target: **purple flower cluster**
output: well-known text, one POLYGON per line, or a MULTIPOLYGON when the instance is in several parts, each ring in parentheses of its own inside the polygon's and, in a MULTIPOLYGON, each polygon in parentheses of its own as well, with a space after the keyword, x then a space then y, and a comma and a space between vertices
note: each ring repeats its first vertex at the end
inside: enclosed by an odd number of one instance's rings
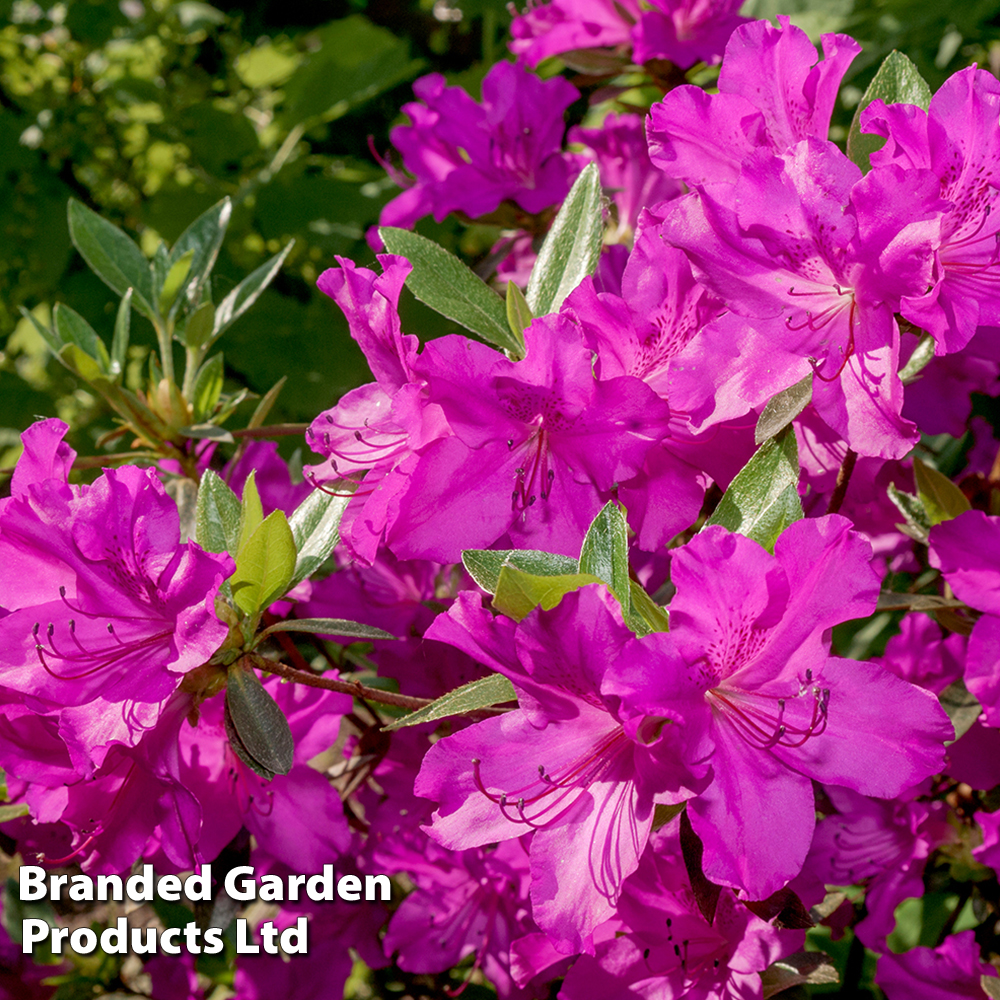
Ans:
MULTIPOLYGON (((381 221, 408 228, 420 218, 511 219, 530 236, 542 236, 589 157, 609 198, 602 259, 552 311, 513 330, 520 352, 451 334, 423 344, 403 330, 398 303, 416 261, 381 253, 378 272, 342 258, 317 283, 343 312, 374 376, 311 422, 306 482, 343 505, 336 559, 263 618, 352 619, 399 637, 353 648, 351 632, 304 650, 285 635, 280 649, 310 686, 265 681, 296 746, 287 774, 253 768, 222 690, 226 667, 257 650, 231 599, 232 558, 180 540, 178 513, 156 470, 126 466, 72 487, 64 424, 32 426, 0 515, 0 752, 10 797, 31 810, 6 828, 22 852, 77 859, 87 871, 122 872, 140 857, 177 872, 250 840, 259 871, 386 871, 410 892, 392 911, 288 904, 279 925, 308 914, 317 950, 308 959, 261 956, 238 966, 239 996, 329 996, 351 973, 350 946, 371 970, 392 962, 404 974, 490 982, 501 998, 752 1000, 810 980, 804 931, 852 938, 881 956, 875 981, 888 998, 981 996, 980 976, 995 977, 1000 858, 1000 457, 971 397, 999 394, 1000 83, 974 66, 950 77, 926 106, 870 100, 857 114, 859 134, 886 140, 874 154, 852 158, 828 137, 841 80, 861 46, 841 34, 822 37, 822 54, 790 20, 745 22, 731 2, 554 2, 530 6, 513 23, 515 62, 487 73, 481 104, 437 75, 421 79, 392 138, 408 174, 381 221), (611 49, 638 64, 667 61, 682 69, 722 57, 716 93, 687 83, 669 90, 647 116, 596 114, 566 134, 564 114, 580 93, 560 76, 543 81, 523 65, 584 49, 611 49), (399 706, 502 678, 510 700, 407 725, 399 706), (946 877, 967 886, 929 938, 906 942, 900 908, 946 877), (391 680, 353 701, 327 666, 391 680)), ((259 447, 230 472, 238 485, 255 464, 270 508, 292 510, 303 497, 274 451, 259 447)), ((198 990, 191 967, 154 970, 198 990)))

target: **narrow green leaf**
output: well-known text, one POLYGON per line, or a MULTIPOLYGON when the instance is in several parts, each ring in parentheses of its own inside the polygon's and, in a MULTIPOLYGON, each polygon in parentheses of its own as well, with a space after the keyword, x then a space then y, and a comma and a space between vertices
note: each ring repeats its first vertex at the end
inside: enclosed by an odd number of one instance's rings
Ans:
POLYGON ((932 335, 928 333, 923 333, 916 347, 907 362, 899 371, 899 377, 904 386, 917 381, 920 373, 934 357, 936 343, 932 335))
POLYGON ((500 674, 492 675, 466 684, 448 693, 430 704, 383 727, 386 732, 426 722, 435 721, 444 718, 516 700, 516 694, 512 684, 506 677, 500 674))
POLYGON ((284 713, 263 686, 255 671, 242 659, 232 664, 228 669, 225 705, 227 728, 233 748, 241 758, 259 774, 268 779, 275 774, 288 774, 294 762, 294 740, 284 713), (233 730, 237 738, 233 741, 233 730))
POLYGON ((776 394, 765 406, 760 415, 755 430, 755 444, 759 446, 768 439, 775 436, 796 418, 811 401, 812 391, 812 373, 797 383, 776 394))
POLYGON ((171 269, 188 256, 191 263, 171 300, 171 315, 176 313, 181 303, 185 301, 193 305, 201 301, 203 288, 214 266, 233 210, 230 200, 227 196, 200 216, 179 236, 170 253, 169 262, 171 269))
POLYGON ((557 312, 564 300, 583 279, 595 271, 599 260, 604 230, 603 207, 598 166, 591 162, 581 173, 560 209, 542 246, 530 277, 526 297, 532 315, 537 317, 557 312))
POLYGON ((870 156, 884 145, 887 140, 880 136, 862 133, 860 129, 860 117, 863 110, 874 100, 880 99, 887 104, 902 103, 916 105, 927 110, 933 93, 915 65, 906 55, 894 50, 885 58, 858 105, 847 136, 847 155, 866 174, 870 169, 870 156))
POLYGON ((569 557, 535 550, 464 550, 462 554, 462 560, 466 569, 479 586, 491 594, 496 594, 501 568, 505 565, 511 565, 525 572, 538 576, 553 576, 577 573, 579 569, 578 561, 569 557))
POLYGON ((458 323, 487 342, 511 352, 521 358, 524 354, 523 337, 517 336, 509 329, 504 301, 461 261, 436 243, 411 231, 390 227, 381 227, 378 232, 389 252, 404 256, 414 268, 405 282, 416 298, 437 312, 458 323))
POLYGON ((253 429, 262 426, 276 401, 287 380, 287 376, 282 376, 260 400, 246 427, 253 429))
POLYGON ((204 472, 200 482, 196 507, 196 541, 204 550, 215 553, 226 552, 234 553, 239 549, 241 505, 236 495, 215 472, 209 469, 204 472))
POLYGON ((202 303, 187 319, 184 327, 182 340, 186 347, 192 350, 197 350, 209 342, 213 335, 216 311, 212 302, 208 301, 202 303))
POLYGON ((890 499, 904 517, 905 523, 896 525, 908 536, 923 544, 927 544, 931 525, 928 514, 921 499, 898 489, 894 484, 890 483, 887 488, 887 493, 890 499))
MULTIPOLYGON (((235 440, 230 432, 214 423, 201 423, 182 427, 179 432, 183 436, 194 439, 205 439, 214 440, 221 443, 232 444, 235 440)), ((222 419, 220 414, 216 419, 222 419)))
POLYGON ((55 330, 40 322, 34 315, 23 306, 19 306, 19 310, 23 317, 28 320, 43 339, 47 345, 54 354, 58 355, 64 344, 55 330))
POLYGON ((628 530, 625 518, 619 507, 612 502, 608 502, 595 518, 589 527, 584 539, 579 560, 579 572, 593 575, 607 584, 626 612, 629 607, 630 587, 628 557, 628 530))
POLYGON ((513 334, 521 344, 521 355, 525 354, 523 333, 531 323, 533 318, 531 311, 521 290, 513 281, 508 281, 506 296, 506 311, 508 324, 513 334))
POLYGON ((260 633, 262 637, 277 632, 301 632, 315 634, 346 636, 367 639, 393 640, 398 637, 376 627, 348 620, 320 618, 310 618, 306 619, 290 619, 276 623, 266 628, 260 633))
POLYGON ((295 243, 292 239, 279 253, 261 265, 245 278, 230 292, 225 296, 216 309, 213 335, 212 340, 216 339, 250 308, 275 277, 295 243))
POLYGON ((164 315, 176 312, 175 306, 178 295, 188 277, 195 250, 192 248, 172 262, 168 257, 168 268, 158 295, 160 313, 164 315))
POLYGON ((193 415, 196 425, 208 420, 214 411, 220 397, 224 380, 224 363, 222 353, 214 355, 201 366, 195 378, 190 402, 193 409, 193 415))
POLYGON ((914 457, 914 471, 918 495, 929 517, 931 526, 950 520, 971 509, 969 501, 959 487, 937 470, 926 464, 918 457, 914 457))
POLYGON ((130 287, 123 296, 117 312, 110 355, 110 372, 113 377, 123 374, 125 369, 130 336, 130 328, 132 291, 130 287))
POLYGON ((552 576, 536 576, 522 571, 511 565, 504 565, 500 571, 496 592, 493 598, 493 607, 500 612, 518 621, 522 619, 539 605, 545 610, 555 607, 565 594, 589 584, 602 582, 594 574, 580 573, 552 576))
POLYGON ((156 319, 152 274, 149 264, 139 248, 123 231, 74 199, 70 199, 68 209, 69 228, 72 241, 91 269, 110 287, 120 295, 124 295, 129 287, 133 288, 133 306, 151 320, 156 319))
POLYGON ((276 509, 260 523, 241 547, 236 560, 236 570, 230 580, 234 602, 249 616, 255 615, 285 593, 292 578, 296 560, 295 545, 286 517, 282 511, 276 509))
POLYGON ((341 495, 333 495, 317 488, 302 502, 291 516, 289 522, 297 552, 295 567, 289 586, 294 586, 317 570, 330 555, 339 540, 339 522, 353 494, 345 489, 341 495))
POLYGON ((971 728, 982 712, 982 707, 980 703, 968 690, 963 680, 960 679, 947 686, 939 695, 939 702, 950 718, 955 728, 955 739, 957 740, 971 728))
POLYGON ((256 470, 251 471, 245 482, 242 494, 239 539, 236 555, 243 549, 252 534, 263 520, 263 510, 255 480, 256 470))
POLYGON ((99 368, 103 374, 107 374, 110 368, 110 360, 106 347, 89 323, 77 312, 63 303, 57 303, 53 310, 53 322, 57 334, 64 343, 74 343, 86 354, 97 362, 99 368))
POLYGON ((943 608, 962 608, 966 606, 962 601, 952 600, 932 594, 920 594, 896 593, 885 591, 879 593, 876 611, 887 611, 902 610, 908 612, 933 612, 943 608))
POLYGON ((0 823, 7 822, 30 814, 29 806, 25 803, 0 804, 0 823))
POLYGON ((788 427, 763 444, 731 483, 707 525, 719 525, 753 539, 772 553, 777 538, 786 527, 804 516, 797 489, 799 470, 796 439, 792 427, 788 427))
POLYGON ((630 580, 631 614, 627 624, 640 635, 652 632, 669 632, 669 619, 665 610, 654 602, 639 583, 634 580, 630 580), (635 628, 640 622, 643 628, 635 628), (639 622, 634 621, 639 618, 639 622))

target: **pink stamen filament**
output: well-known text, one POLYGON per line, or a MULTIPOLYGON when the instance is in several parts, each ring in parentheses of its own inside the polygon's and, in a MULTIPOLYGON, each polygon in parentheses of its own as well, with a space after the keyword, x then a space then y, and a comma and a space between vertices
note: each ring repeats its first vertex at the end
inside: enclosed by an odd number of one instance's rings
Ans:
POLYGON ((808 724, 804 729, 790 724, 784 720, 786 698, 777 698, 778 712, 775 716, 754 705, 737 702, 741 692, 724 692, 724 689, 716 688, 707 691, 722 707, 724 716, 748 744, 763 749, 775 747, 798 748, 811 738, 822 734, 827 727, 830 689, 814 686, 811 690, 813 698, 813 712, 808 724))
POLYGON ((491 801, 498 805, 504 818, 513 823, 522 823, 536 830, 561 813, 570 800, 601 778, 609 769, 618 753, 627 747, 629 742, 620 726, 604 735, 583 755, 567 765, 564 773, 557 775, 548 774, 543 764, 538 765, 539 778, 516 790, 495 794, 487 790, 480 773, 480 759, 472 758, 476 788, 491 801), (530 816, 525 810, 536 803, 545 803, 530 816), (509 813, 511 800, 515 803, 516 815, 509 813))
MULTIPOLYGON (((88 650, 80 642, 75 633, 75 620, 69 619, 70 635, 79 652, 75 653, 60 652, 55 646, 53 639, 55 630, 53 623, 49 623, 46 633, 49 644, 48 648, 42 643, 35 641, 36 654, 41 664, 48 674, 58 680, 78 680, 89 676, 140 650, 157 645, 170 638, 173 633, 173 629, 167 629, 153 635, 127 643, 118 638, 112 623, 107 623, 107 630, 118 645, 88 650), (56 673, 46 660, 46 655, 67 663, 77 663, 101 661, 77 674, 56 673)), ((33 635, 37 641, 40 623, 35 623, 33 635)))
POLYGON ((530 460, 530 469, 520 467, 516 469, 517 484, 512 496, 512 510, 520 510, 524 511, 536 501, 535 487, 537 481, 541 484, 538 494, 545 501, 550 493, 555 474, 554 470, 549 467, 549 446, 548 437, 544 424, 540 424, 538 429, 525 443, 523 447, 530 449, 534 443, 534 454, 530 460))

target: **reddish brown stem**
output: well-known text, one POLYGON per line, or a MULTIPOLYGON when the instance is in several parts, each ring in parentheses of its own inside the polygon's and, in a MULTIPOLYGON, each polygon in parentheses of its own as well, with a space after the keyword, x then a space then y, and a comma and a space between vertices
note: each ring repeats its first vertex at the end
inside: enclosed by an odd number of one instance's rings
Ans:
POLYGON ((356 681, 347 681, 329 678, 289 667, 281 662, 254 655, 253 662, 259 669, 276 674, 290 681, 307 685, 357 696, 373 702, 414 710, 422 708, 431 703, 431 699, 418 698, 367 687, 356 681))
POLYGON ((844 501, 851 477, 858 455, 852 450, 848 449, 839 471, 833 493, 826 514, 838 513, 844 501))
POLYGON ((256 427, 230 430, 230 434, 236 438, 246 437, 251 438, 267 438, 285 436, 303 435, 308 428, 309 424, 285 424, 267 425, 256 427))

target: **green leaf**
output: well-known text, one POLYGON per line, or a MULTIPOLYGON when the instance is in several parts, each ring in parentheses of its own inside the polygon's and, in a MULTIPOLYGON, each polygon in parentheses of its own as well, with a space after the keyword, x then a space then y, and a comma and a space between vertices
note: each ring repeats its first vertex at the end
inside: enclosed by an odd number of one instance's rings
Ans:
POLYGON ((523 337, 513 333, 508 325, 504 301, 459 259, 431 240, 410 231, 391 227, 381 227, 378 232, 389 252, 404 256, 414 268, 406 280, 407 286, 416 298, 440 314, 458 323, 487 342, 510 352, 520 358, 524 356, 523 337))
POLYGON ((306 619, 290 619, 276 623, 266 628, 260 633, 261 637, 280 631, 355 637, 357 638, 391 640, 398 637, 376 627, 348 620, 321 618, 310 618, 306 619))
POLYGON ((56 333, 64 344, 71 343, 75 344, 88 356, 96 361, 102 374, 107 374, 110 368, 110 360, 106 347, 88 322, 76 311, 62 303, 56 303, 53 312, 53 321, 56 333))
POLYGON ((584 539, 579 560, 579 573, 592 574, 605 583, 625 610, 629 609, 630 587, 628 557, 628 530, 626 521, 621 509, 612 502, 608 502, 595 518, 589 527, 584 539))
POLYGON ((905 523, 897 525, 906 535, 923 544, 927 544, 931 525, 928 514, 923 503, 918 497, 899 490, 894 484, 890 483, 887 488, 887 493, 890 499, 904 517, 905 523))
POLYGON ((493 607, 500 612, 518 621, 522 619, 539 605, 545 610, 555 607, 565 594, 589 584, 603 582, 590 573, 578 573, 553 576, 537 576, 522 571, 511 565, 504 565, 500 571, 496 592, 493 598, 493 607))
POLYGON ((506 313, 509 327, 511 331, 521 344, 521 354, 524 355, 523 339, 523 333, 531 323, 533 318, 531 311, 521 290, 513 281, 508 281, 506 296, 506 313))
MULTIPOLYGON (((194 439, 207 439, 228 444, 234 443, 234 439, 230 432, 214 423, 199 423, 180 428, 179 433, 186 437, 194 439)), ((221 419, 221 413, 216 418, 221 419)))
POLYGON ((276 276, 295 241, 291 240, 279 253, 257 268, 226 295, 215 310, 213 333, 211 343, 215 340, 250 308, 276 276))
POLYGON ((95 383, 103 378, 104 372, 98 363, 75 343, 67 343, 59 351, 57 356, 64 365, 83 379, 91 383, 95 383))
POLYGON ((885 591, 879 593, 876 611, 890 611, 901 610, 909 612, 932 612, 945 608, 961 608, 966 606, 962 601, 952 600, 932 594, 919 594, 897 593, 885 591))
POLYGON ((954 518, 972 508, 963 492, 944 475, 914 456, 914 471, 918 495, 924 506, 932 526, 954 518))
POLYGON ((553 576, 577 573, 579 569, 578 560, 568 557, 535 550, 464 550, 462 554, 462 560, 466 569, 480 587, 491 594, 496 594, 501 568, 506 565, 513 566, 525 572, 538 576, 553 576))
POLYGON ((204 472, 200 482, 196 507, 196 541, 204 550, 215 553, 238 551, 240 534, 241 504, 236 495, 216 473, 210 469, 204 472))
POLYGON ((985 975, 981 975, 980 981, 980 985, 983 990, 985 995, 992 1000, 1000 1000, 1000 978, 993 976, 985 975))
POLYGON ((215 322, 216 310, 214 305, 209 301, 203 303, 188 317, 184 327, 182 339, 184 346, 191 350, 197 350, 212 341, 215 322))
POLYGON ((707 525, 719 525, 753 539, 772 553, 777 538, 786 527, 804 516, 797 489, 799 470, 796 440, 792 427, 787 427, 778 435, 765 442, 733 480, 707 525))
POLYGON ((253 532, 263 520, 263 510, 255 479, 257 470, 252 470, 246 480, 242 494, 240 522, 239 543, 235 555, 242 551, 253 532))
POLYGON ((630 594, 631 604, 630 615, 626 622, 637 634, 642 635, 652 632, 669 632, 669 618, 665 610, 654 602, 639 583, 634 580, 630 580, 630 594))
POLYGON ((152 274, 149 264, 139 248, 123 231, 74 199, 70 199, 68 209, 69 228, 72 241, 91 269, 110 287, 120 295, 124 295, 129 288, 133 288, 133 306, 151 320, 156 319, 152 274))
POLYGON ((124 373, 130 337, 130 328, 132 291, 130 287, 123 296, 116 315, 110 355, 110 374, 116 377, 124 373))
POLYGON ((959 679, 948 686, 939 693, 939 702, 950 718, 955 729, 955 739, 957 740, 971 728, 982 712, 982 707, 980 703, 968 690, 963 680, 959 679))
POLYGON ((288 774, 294 762, 294 740, 284 713, 264 687, 254 670, 242 659, 229 666, 225 700, 225 722, 231 745, 239 757, 261 776, 269 779, 276 774, 288 774))
POLYGON ((794 986, 809 984, 832 984, 840 981, 838 972, 831 958, 823 952, 807 951, 800 951, 775 962, 761 974, 763 985, 763 998, 766 1000, 794 986))
POLYGON ((592 162, 582 171, 559 211, 541 248, 529 280, 526 300, 533 316, 542 316, 557 312, 564 300, 584 278, 594 273, 599 259, 604 231, 602 199, 598 166, 592 162))
POLYGON ((899 370, 899 377, 904 386, 917 381, 920 373, 934 357, 936 343, 932 335, 928 333, 923 333, 916 347, 904 367, 899 370))
POLYGON ((262 426, 276 401, 287 380, 287 376, 282 376, 260 400, 246 426, 250 429, 262 426))
POLYGON ((202 290, 214 266, 225 235, 232 211, 230 199, 226 197, 198 217, 180 236, 170 252, 169 264, 172 269, 189 256, 190 263, 171 300, 171 315, 175 314, 180 304, 185 300, 193 306, 201 302, 202 290))
POLYGON ((25 803, 9 803, 7 804, 0 804, 0 823, 7 822, 30 814, 29 806, 25 803))
POLYGON ((430 704, 383 727, 384 731, 390 731, 496 705, 517 699, 512 683, 502 674, 494 674, 466 684, 448 693, 430 704))
POLYGON ((294 586, 317 570, 330 555, 339 540, 339 522, 353 494, 346 491, 341 495, 335 496, 317 488, 299 505, 291 516, 289 522, 297 552, 295 566, 289 586, 294 586))
POLYGON ((887 104, 902 103, 916 105, 927 111, 932 95, 930 88, 915 65, 906 55, 894 50, 885 58, 858 105, 847 138, 847 155, 865 174, 871 169, 870 156, 885 144, 886 139, 881 136, 862 133, 860 129, 860 117, 863 110, 874 100, 880 99, 887 104))
POLYGON ((240 550, 236 560, 236 570, 230 581, 235 604, 249 616, 255 615, 285 593, 292 578, 296 560, 295 544, 286 517, 282 511, 276 509, 256 527, 240 550))
POLYGON ((52 352, 58 356, 64 344, 54 329, 40 322, 38 318, 23 306, 19 306, 19 310, 24 318, 29 321, 45 342, 52 352))
POLYGON ((176 312, 176 301, 181 290, 188 277, 194 253, 193 247, 173 262, 167 259, 168 268, 158 292, 159 311, 164 315, 176 312))
POLYGON ((193 415, 196 425, 208 420, 214 411, 220 397, 224 380, 224 368, 223 355, 219 353, 214 355, 201 366, 195 378, 190 402, 193 409, 193 415))
POLYGON ((799 382, 778 393, 766 404, 759 417, 755 431, 755 444, 759 446, 768 439, 775 436, 796 418, 811 401, 812 391, 812 374, 809 374, 799 382))

